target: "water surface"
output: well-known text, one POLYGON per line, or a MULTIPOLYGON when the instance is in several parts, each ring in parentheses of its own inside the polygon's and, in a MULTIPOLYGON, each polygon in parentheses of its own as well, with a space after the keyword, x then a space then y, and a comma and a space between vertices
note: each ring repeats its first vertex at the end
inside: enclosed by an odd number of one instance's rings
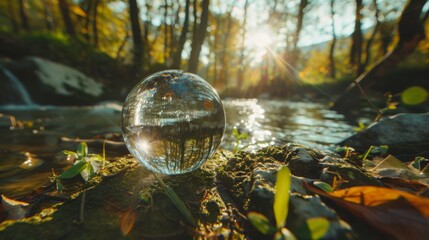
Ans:
MULTIPOLYGON (((19 106, 2 106, 0 111, 4 116, 0 118, 0 193, 12 197, 19 197, 46 183, 52 169, 59 172, 73 163, 61 152, 65 149, 73 151, 78 143, 65 139, 91 139, 98 138, 101 142, 106 136, 120 141, 120 119, 121 105, 116 103, 106 103, 87 107, 19 106), (18 120, 24 123, 24 128, 11 127, 10 119, 6 115, 14 116, 18 120)), ((327 109, 324 105, 316 103, 281 101, 282 100, 231 99, 223 101, 227 120, 226 130, 221 147, 232 150, 235 145, 234 139, 231 134, 234 127, 237 127, 239 131, 248 133, 250 137, 240 142, 239 147, 251 151, 270 145, 286 143, 292 141, 324 149, 353 134, 353 127, 346 123, 343 116, 327 109)), ((126 154, 122 152, 108 151, 108 157, 112 157, 126 154)), ((101 146, 93 147, 89 151, 96 153, 101 153, 101 146)))

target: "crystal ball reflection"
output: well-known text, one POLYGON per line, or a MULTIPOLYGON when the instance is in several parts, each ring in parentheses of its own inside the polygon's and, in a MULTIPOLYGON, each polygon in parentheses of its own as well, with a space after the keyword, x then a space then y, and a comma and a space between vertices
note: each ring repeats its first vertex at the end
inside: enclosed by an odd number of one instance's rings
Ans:
POLYGON ((195 170, 211 157, 220 144, 225 128, 225 113, 219 97, 215 90, 204 80, 197 75, 177 70, 167 70, 153 74, 139 82, 131 91, 127 97, 122 110, 122 130, 126 145, 130 152, 135 157, 146 167, 152 171, 165 174, 181 174, 195 170))

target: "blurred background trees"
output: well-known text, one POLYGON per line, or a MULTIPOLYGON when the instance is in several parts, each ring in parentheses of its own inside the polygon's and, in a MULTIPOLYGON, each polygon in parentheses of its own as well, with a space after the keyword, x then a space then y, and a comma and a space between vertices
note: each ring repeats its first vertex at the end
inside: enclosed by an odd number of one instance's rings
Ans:
MULTIPOLYGON (((328 0, 234 0, 230 1, 210 0, 49 0, 0 0, 0 57, 14 59, 35 55, 72 66, 117 89, 126 90, 149 73, 163 69, 178 68, 197 73, 207 80, 224 96, 251 97, 266 95, 273 97, 293 97, 296 89, 316 86, 322 91, 340 93, 357 77, 372 69, 385 56, 401 46, 406 36, 414 32, 402 33, 397 24, 408 2, 404 0, 346 0, 342 1, 328 0)), ((409 52, 403 55, 389 72, 394 71, 395 83, 379 84, 382 91, 400 91, 406 83, 421 81, 429 66, 429 43, 424 34, 427 27, 428 5, 426 0, 410 0, 420 5, 419 10, 401 18, 417 18, 421 25, 406 25, 419 33, 421 38, 409 52), (410 71, 420 73, 410 79, 410 71)))

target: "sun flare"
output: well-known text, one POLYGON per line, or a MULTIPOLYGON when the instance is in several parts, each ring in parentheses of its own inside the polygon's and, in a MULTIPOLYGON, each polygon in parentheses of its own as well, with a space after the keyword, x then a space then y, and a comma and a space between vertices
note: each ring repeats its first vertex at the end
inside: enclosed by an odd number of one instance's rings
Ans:
POLYGON ((271 46, 274 41, 274 37, 273 39, 274 34, 270 27, 266 26, 262 27, 254 30, 248 33, 245 40, 245 46, 250 49, 254 51, 255 53, 259 53, 261 52, 265 53, 267 48, 271 46))

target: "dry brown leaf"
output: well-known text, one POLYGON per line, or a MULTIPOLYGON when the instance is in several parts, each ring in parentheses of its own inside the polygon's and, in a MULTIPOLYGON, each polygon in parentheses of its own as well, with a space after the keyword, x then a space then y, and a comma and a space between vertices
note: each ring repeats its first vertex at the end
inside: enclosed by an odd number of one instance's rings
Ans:
POLYGON ((405 192, 393 189, 369 186, 362 186, 339 190, 331 193, 327 193, 304 182, 304 186, 309 190, 320 195, 328 198, 333 201, 336 205, 340 206, 372 226, 379 231, 396 239, 426 239, 429 232, 429 199, 421 197, 405 192))
POLYGON ((120 219, 120 229, 123 235, 127 236, 131 231, 136 221, 137 215, 136 211, 133 209, 127 209, 122 215, 120 219))
POLYGON ((420 181, 412 180, 407 180, 399 178, 386 177, 382 177, 378 179, 391 188, 409 192, 414 194, 419 195, 428 189, 428 186, 419 182, 420 181))

